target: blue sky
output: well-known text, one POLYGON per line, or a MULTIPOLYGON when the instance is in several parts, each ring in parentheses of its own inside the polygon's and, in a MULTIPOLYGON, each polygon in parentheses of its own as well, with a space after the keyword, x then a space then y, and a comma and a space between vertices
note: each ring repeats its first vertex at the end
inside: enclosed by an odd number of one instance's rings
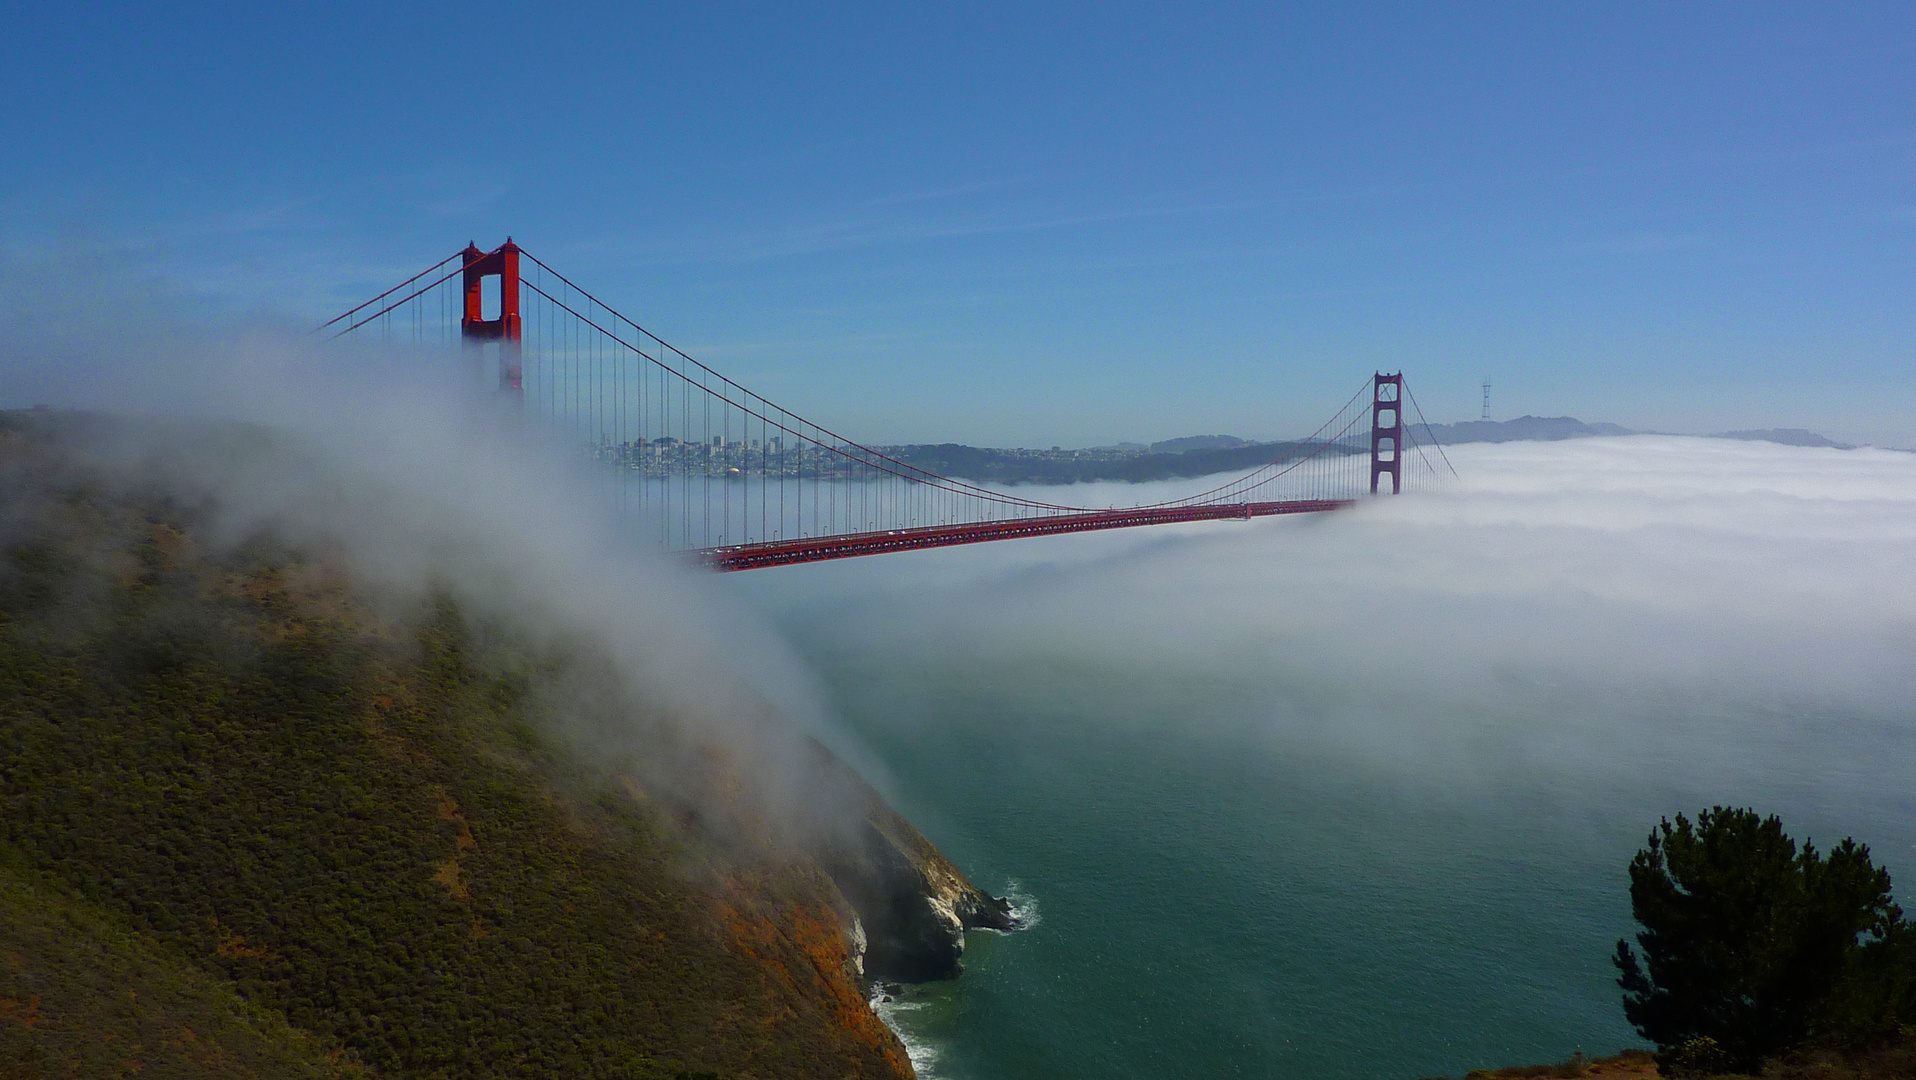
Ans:
POLYGON ((662 335, 772 398, 869 440, 1079 445, 1207 432, 1292 435, 1332 411, 1373 368, 1405 369, 1432 420, 1473 418, 1487 373, 1496 416, 1561 413, 1675 431, 1793 424, 1902 446, 1916 441, 1916 6, 1900 5, 1226 5, 724 6, 722 5, 12 5, 0 51, 0 247, 17 271, 78 247, 169 278, 194 311, 273 311, 316 322, 474 239, 489 247, 508 234, 662 335))

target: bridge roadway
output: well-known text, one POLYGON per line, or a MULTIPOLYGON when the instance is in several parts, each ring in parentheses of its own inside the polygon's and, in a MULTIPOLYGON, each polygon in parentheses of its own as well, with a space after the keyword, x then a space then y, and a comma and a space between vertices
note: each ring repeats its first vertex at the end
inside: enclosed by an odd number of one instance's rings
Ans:
POLYGON ((947 526, 934 526, 790 540, 704 549, 696 554, 706 566, 724 572, 987 541, 1180 522, 1241 519, 1265 516, 1332 511, 1351 506, 1355 500, 1316 499, 1120 509, 947 526))

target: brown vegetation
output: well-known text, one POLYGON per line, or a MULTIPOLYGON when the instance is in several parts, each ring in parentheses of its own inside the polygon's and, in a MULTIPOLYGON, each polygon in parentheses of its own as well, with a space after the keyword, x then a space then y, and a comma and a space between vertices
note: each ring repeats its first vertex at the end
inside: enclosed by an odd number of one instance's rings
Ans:
MULTIPOLYGON (((1857 1053, 1811 1052, 1794 1058, 1767 1062, 1760 1072, 1707 1074, 1693 1080, 1916 1080, 1916 1031, 1907 1032, 1899 1044, 1857 1053)), ((1590 1059, 1578 1055, 1558 1064, 1474 1070, 1466 1074, 1464 1080, 1575 1080, 1599 1076, 1607 1080, 1649 1080, 1661 1076, 1653 1052, 1634 1048, 1606 1058, 1590 1059)))
POLYGON ((1474 1070, 1466 1074, 1465 1080, 1575 1080, 1586 1077, 1603 1077, 1608 1080, 1646 1080, 1659 1076, 1654 1056, 1650 1052, 1638 1049, 1629 1049, 1607 1058, 1591 1059, 1580 1053, 1561 1063, 1474 1070))

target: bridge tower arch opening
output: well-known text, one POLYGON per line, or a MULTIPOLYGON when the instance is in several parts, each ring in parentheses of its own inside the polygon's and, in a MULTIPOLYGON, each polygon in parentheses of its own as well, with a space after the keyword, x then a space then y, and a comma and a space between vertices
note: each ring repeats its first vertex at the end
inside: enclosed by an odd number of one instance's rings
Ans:
POLYGON ((1403 400, 1403 377, 1401 372, 1394 374, 1375 373, 1373 384, 1370 491, 1375 496, 1379 491, 1381 477, 1390 476, 1392 494, 1401 493, 1404 439, 1403 400))
POLYGON ((468 346, 478 348, 490 341, 499 342, 499 390, 516 398, 523 398, 522 335, 520 270, 520 249, 509 237, 501 247, 491 252, 483 252, 472 243, 462 252, 464 300, 461 322, 461 338, 468 346), (485 279, 497 277, 498 281, 498 309, 496 318, 485 319, 485 279))

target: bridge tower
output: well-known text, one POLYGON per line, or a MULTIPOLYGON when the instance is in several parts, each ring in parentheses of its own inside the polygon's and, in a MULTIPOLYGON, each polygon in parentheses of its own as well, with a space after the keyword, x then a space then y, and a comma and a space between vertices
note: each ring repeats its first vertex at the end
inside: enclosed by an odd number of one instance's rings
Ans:
POLYGON ((1402 410, 1403 378, 1401 372, 1390 375, 1375 373, 1372 416, 1370 493, 1378 494, 1380 477, 1387 475, 1391 478, 1391 495, 1401 492, 1404 437, 1404 426, 1402 410))
POLYGON ((464 308, 461 321, 462 339, 475 346, 494 339, 500 343, 500 391, 516 397, 523 397, 521 340, 522 336, 520 271, 520 249, 509 237, 503 246, 489 254, 470 244, 463 254, 464 308), (484 278, 499 277, 499 309, 497 319, 483 319, 482 291, 484 278))

